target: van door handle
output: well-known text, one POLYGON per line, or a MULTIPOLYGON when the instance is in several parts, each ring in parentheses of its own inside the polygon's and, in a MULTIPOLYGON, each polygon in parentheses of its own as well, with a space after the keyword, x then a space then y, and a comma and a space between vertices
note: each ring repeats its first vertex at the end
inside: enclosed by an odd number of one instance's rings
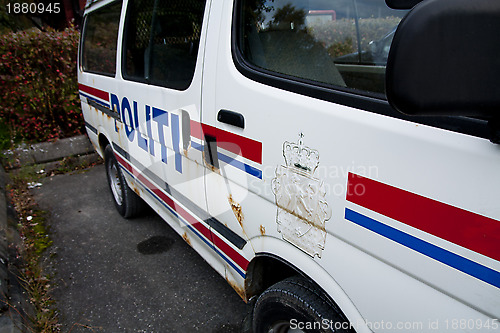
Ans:
POLYGON ((218 113, 217 115, 217 119, 218 121, 244 129, 244 116, 241 114, 233 111, 221 109, 218 113))

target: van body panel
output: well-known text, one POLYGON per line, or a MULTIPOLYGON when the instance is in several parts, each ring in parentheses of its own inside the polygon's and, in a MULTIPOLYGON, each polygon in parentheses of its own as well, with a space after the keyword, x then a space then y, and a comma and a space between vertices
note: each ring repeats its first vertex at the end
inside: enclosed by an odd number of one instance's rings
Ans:
MULTIPOLYGON (((500 317, 500 177, 496 169, 500 162, 500 148, 486 139, 375 113, 288 90, 286 85, 309 86, 313 83, 277 73, 273 74, 284 82, 283 87, 266 82, 265 76, 274 75, 267 69, 241 62, 247 60, 234 55, 239 51, 236 37, 240 0, 206 1, 193 80, 186 89, 175 89, 124 78, 123 42, 128 1, 124 1, 119 31, 116 76, 111 77, 85 72, 81 65, 78 72, 83 111, 90 140, 102 155, 103 147, 99 147, 98 136, 102 134, 112 145, 130 186, 223 276, 244 300, 248 300, 244 289, 248 266, 257 256, 268 255, 279 258, 319 285, 340 308, 357 332, 388 332, 397 329, 424 332, 468 330, 500 331, 494 320, 500 317), (231 111, 245 120, 243 126, 226 123, 219 117, 221 111, 231 111), (263 80, 253 80, 242 68, 247 65, 254 75, 262 75, 263 80)), ((382 97, 339 86, 338 91, 368 103, 387 103, 382 97)), ((332 12, 311 10, 307 20, 333 21, 332 12)), ((339 64, 341 70, 354 66, 339 64)), ((87 9, 90 13, 103 4, 87 9)), ((344 60, 362 54, 349 54, 344 60)))

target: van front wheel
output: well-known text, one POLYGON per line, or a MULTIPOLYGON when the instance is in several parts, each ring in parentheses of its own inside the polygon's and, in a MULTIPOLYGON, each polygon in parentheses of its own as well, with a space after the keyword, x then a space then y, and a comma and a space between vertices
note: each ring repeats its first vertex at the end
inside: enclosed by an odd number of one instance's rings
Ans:
POLYGON ((253 316, 253 328, 254 332, 278 333, 315 332, 325 333, 340 332, 351 332, 348 321, 342 316, 336 308, 332 306, 328 300, 316 286, 307 280, 299 276, 295 276, 284 280, 277 283, 267 289, 260 295, 255 304, 253 316))
POLYGON ((108 183, 116 208, 121 215, 126 218, 134 217, 138 215, 143 211, 144 203, 140 197, 129 187, 125 179, 122 171, 116 159, 111 145, 108 145, 105 149, 104 155, 106 172, 108 183))

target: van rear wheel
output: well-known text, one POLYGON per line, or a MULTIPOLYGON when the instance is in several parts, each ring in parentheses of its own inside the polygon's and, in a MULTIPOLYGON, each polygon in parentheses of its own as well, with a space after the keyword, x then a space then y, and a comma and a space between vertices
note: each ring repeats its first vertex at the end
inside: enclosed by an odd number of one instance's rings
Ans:
POLYGON ((139 215, 144 210, 144 203, 140 197, 129 187, 125 179, 122 171, 117 161, 112 148, 111 145, 106 146, 104 153, 106 172, 108 183, 116 208, 121 215, 126 218, 131 218, 139 215))
POLYGON ((348 322, 323 294, 313 283, 299 276, 295 276, 279 282, 268 288, 260 295, 255 304, 253 316, 253 332, 278 333, 317 332, 325 333, 340 332, 351 332, 348 322))

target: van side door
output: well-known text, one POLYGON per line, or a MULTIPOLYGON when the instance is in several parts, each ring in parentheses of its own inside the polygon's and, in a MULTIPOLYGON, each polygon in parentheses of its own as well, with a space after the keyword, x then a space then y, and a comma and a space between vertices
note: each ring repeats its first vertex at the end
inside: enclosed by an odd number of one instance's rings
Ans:
POLYGON ((122 46, 120 89, 112 102, 120 110, 122 126, 119 130, 121 137, 120 142, 115 143, 115 148, 132 168, 131 175, 142 184, 145 194, 153 197, 160 206, 160 212, 167 210, 179 218, 180 227, 186 228, 183 236, 194 248, 202 252, 211 246, 210 230, 206 222, 206 204, 204 188, 204 169, 202 165, 202 153, 194 148, 201 143, 191 142, 191 122, 199 123, 201 115, 201 94, 203 51, 209 4, 203 0, 186 1, 130 0, 127 6, 123 31, 122 46))

